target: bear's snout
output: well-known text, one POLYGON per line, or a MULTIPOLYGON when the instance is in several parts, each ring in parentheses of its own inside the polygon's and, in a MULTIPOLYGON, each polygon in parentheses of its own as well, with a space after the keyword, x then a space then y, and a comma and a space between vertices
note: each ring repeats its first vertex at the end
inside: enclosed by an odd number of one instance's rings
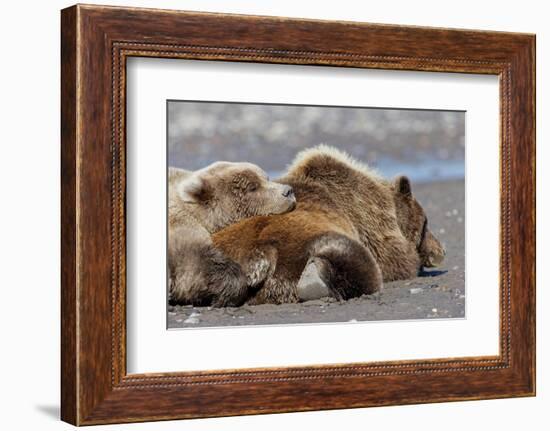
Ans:
POLYGON ((287 197, 292 197, 294 194, 293 188, 291 186, 285 185, 284 185, 282 193, 283 196, 289 198, 287 197))
POLYGON ((287 184, 275 183, 271 183, 269 188, 270 192, 269 198, 272 203, 271 210, 270 214, 282 214, 294 210, 296 206, 296 199, 293 188, 287 184))
POLYGON ((424 266, 432 268, 437 266, 441 264, 443 261, 446 254, 446 250, 443 250, 439 253, 430 253, 427 257, 426 262, 425 260, 424 266))
POLYGON ((422 266, 430 268, 435 267, 441 264, 444 260, 446 253, 446 249, 442 243, 433 235, 431 231, 427 230, 426 234, 422 243, 421 243, 419 252, 420 252, 422 266))

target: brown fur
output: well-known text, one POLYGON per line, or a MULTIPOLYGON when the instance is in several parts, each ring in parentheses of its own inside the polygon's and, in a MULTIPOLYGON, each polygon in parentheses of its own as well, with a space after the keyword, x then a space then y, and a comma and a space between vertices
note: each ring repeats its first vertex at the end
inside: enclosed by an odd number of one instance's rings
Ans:
POLYGON ((181 226, 192 226, 204 229, 211 234, 226 226, 248 217, 259 215, 279 214, 293 209, 295 205, 295 200, 288 186, 270 181, 264 171, 257 166, 249 163, 216 162, 201 170, 194 172, 169 167, 169 228, 173 229, 181 226))
POLYGON ((395 182, 388 182, 366 167, 333 148, 322 146, 302 152, 298 156, 286 175, 278 181, 290 185, 295 191, 298 203, 295 211, 281 215, 247 219, 222 230, 213 236, 214 245, 245 268, 253 266, 259 255, 270 256, 269 268, 264 279, 257 283, 258 288, 250 303, 277 303, 298 301, 297 284, 304 267, 312 258, 321 263, 320 275, 334 296, 343 299, 377 291, 384 281, 411 278, 417 274, 422 265, 434 265, 443 258, 443 248, 427 228, 425 213, 411 192, 409 179, 400 176, 395 182))
POLYGON ((170 276, 169 297, 171 302, 198 305, 240 305, 247 299, 248 287, 253 285, 252 280, 246 277, 239 265, 226 257, 212 246, 211 234, 230 224, 251 216, 283 213, 294 209, 296 201, 290 186, 269 181, 266 174, 256 165, 245 163, 218 162, 196 172, 191 172, 174 168, 169 168, 168 239, 168 259, 170 276))

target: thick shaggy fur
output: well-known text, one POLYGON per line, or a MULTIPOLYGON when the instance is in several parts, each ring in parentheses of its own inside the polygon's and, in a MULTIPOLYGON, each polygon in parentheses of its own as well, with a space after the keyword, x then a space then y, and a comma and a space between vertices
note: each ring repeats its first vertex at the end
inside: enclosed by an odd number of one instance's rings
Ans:
POLYGON ((194 172, 173 168, 169 168, 168 238, 169 298, 172 303, 221 306, 229 305, 236 306, 241 305, 248 297, 248 287, 253 285, 254 272, 248 278, 238 264, 224 256, 222 252, 214 248, 211 239, 211 234, 230 224, 251 216, 283 213, 294 209, 296 201, 291 188, 287 185, 269 181, 265 172, 255 165, 248 163, 217 162, 201 170, 194 172))
POLYGON ((168 197, 169 229, 192 225, 196 228, 202 228, 211 234, 224 227, 248 217, 259 215, 280 214, 293 209, 295 205, 295 199, 290 186, 270 181, 264 171, 254 164, 246 163, 216 162, 196 172, 192 172, 175 168, 169 168, 169 190, 168 197))
POLYGON ((221 306, 239 306, 248 298, 248 282, 246 276, 238 264, 224 256, 222 252, 214 248, 209 237, 202 236, 185 227, 181 227, 171 232, 171 239, 169 243, 169 269, 170 273, 169 296, 171 302, 191 304, 198 306, 204 305, 221 306))
POLYGON ((314 261, 319 271, 319 276, 335 297, 344 299, 378 291, 384 281, 410 278, 416 275, 423 265, 432 266, 443 260, 444 251, 441 245, 428 229, 425 213, 412 194, 409 180, 402 176, 393 181, 387 181, 364 165, 332 147, 320 146, 300 153, 279 182, 290 185, 295 192, 298 204, 295 211, 275 216, 250 218, 230 226, 213 235, 213 244, 240 265, 244 271, 255 266, 259 255, 270 262, 262 280, 257 280, 250 303, 278 303, 299 301, 298 283, 302 272, 308 263, 314 261))

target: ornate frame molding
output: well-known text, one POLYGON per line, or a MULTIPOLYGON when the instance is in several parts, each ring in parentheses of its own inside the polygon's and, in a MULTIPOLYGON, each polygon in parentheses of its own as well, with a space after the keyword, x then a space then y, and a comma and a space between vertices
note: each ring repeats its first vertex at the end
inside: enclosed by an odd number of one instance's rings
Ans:
POLYGON ((62 411, 62 418, 74 425, 335 408, 533 395, 535 370, 534 304, 535 209, 534 166, 534 36, 516 34, 270 18, 79 5, 62 11, 62 411), (495 74, 500 77, 501 129, 501 213, 500 352, 498 356, 320 366, 130 375, 126 373, 125 196, 126 59, 131 56, 336 66, 348 67, 495 74), (251 389, 262 395, 253 400, 245 395, 251 389), (216 25, 217 32, 203 31, 205 25, 216 25), (315 34, 320 41, 308 42, 307 35, 315 34), (260 27, 270 30, 259 35, 253 30, 260 27), (307 390, 309 394, 307 401, 298 395, 307 390))

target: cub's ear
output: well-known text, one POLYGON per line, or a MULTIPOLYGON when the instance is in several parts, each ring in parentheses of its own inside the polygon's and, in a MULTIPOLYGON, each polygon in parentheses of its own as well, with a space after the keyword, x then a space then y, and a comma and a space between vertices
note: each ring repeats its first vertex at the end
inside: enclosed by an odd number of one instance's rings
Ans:
POLYGON ((176 180, 180 179, 181 178, 187 174, 188 172, 182 169, 173 167, 169 167, 168 173, 168 177, 169 181, 176 180))
POLYGON ((406 176, 400 176, 396 178, 395 183, 395 189, 400 193, 405 196, 410 197, 412 194, 411 184, 409 178, 406 176))
POLYGON ((178 192, 179 196, 184 202, 189 203, 197 203, 206 201, 209 197, 209 188, 207 182, 197 174, 193 174, 187 178, 180 183, 178 187, 178 192))

